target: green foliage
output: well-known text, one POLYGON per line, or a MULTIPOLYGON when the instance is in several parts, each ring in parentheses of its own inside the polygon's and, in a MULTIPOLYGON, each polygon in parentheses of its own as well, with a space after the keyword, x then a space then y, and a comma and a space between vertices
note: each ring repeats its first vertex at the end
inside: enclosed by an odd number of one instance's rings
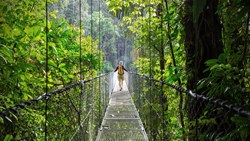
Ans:
MULTIPOLYGON (((143 1, 139 0, 133 1, 117 1, 107 0, 108 5, 111 12, 116 16, 122 20, 121 26, 126 27, 131 31, 130 38, 134 37, 134 44, 135 48, 132 52, 131 55, 134 61, 132 65, 133 69, 140 73, 153 76, 156 79, 162 79, 168 81, 172 83, 176 83, 179 78, 185 81, 184 72, 183 68, 185 64, 184 54, 183 37, 182 33, 183 29, 180 23, 180 19, 179 12, 181 13, 181 6, 179 1, 168 2, 168 7, 164 6, 166 5, 165 1, 158 1, 154 0, 148 1, 143 1), (170 43, 172 44, 177 65, 175 68, 173 65, 170 47, 170 43), (171 26, 168 29, 168 23, 171 26)), ((178 101, 174 95, 174 92, 169 89, 170 88, 163 88, 165 99, 172 98, 173 103, 165 103, 166 107, 168 107, 166 114, 166 122, 170 118, 177 115, 172 113, 178 106, 178 101)), ((173 131, 174 134, 178 134, 177 138, 182 136, 181 127, 178 133, 177 133, 174 127, 179 126, 179 122, 178 124, 175 118, 172 121, 168 123, 168 127, 166 131, 167 132, 173 131)), ((151 140, 158 139, 160 140, 161 133, 162 135, 161 127, 155 127, 151 129, 152 134, 157 134, 157 138, 152 136, 151 140)), ((155 107, 157 110, 160 106, 156 100, 155 103, 155 107)), ((150 91, 149 88, 143 88, 143 91, 150 91)), ((154 90, 154 94, 161 93, 161 92, 154 90)), ((147 110, 144 112, 149 113, 149 111, 147 110)), ((150 122, 149 120, 144 122, 150 122)))
MULTIPOLYGON (((1 68, 0 80, 1 87, 0 91, 3 99, 0 100, 2 104, 6 107, 10 107, 13 103, 22 101, 32 97, 35 92, 41 91, 41 83, 38 83, 39 79, 33 79, 42 76, 40 65, 39 60, 34 59, 34 56, 41 56, 39 50, 41 46, 44 39, 40 38, 45 35, 42 31, 44 27, 44 22, 43 17, 41 13, 35 14, 35 11, 39 11, 43 9, 40 7, 34 7, 32 10, 33 1, 27 2, 9 1, 1 2, 1 3, 2 19, 2 23, 0 26, 1 35, 2 40, 0 40, 1 48, 1 55, 3 59, 0 58, 1 64, 5 64, 1 68), (33 83, 30 82, 32 79, 33 83)), ((43 6, 46 4, 42 1, 39 5, 43 6)))
MULTIPOLYGON (((0 9, 1 13, 0 20, 0 110, 10 107, 17 103, 36 97, 44 92, 46 75, 48 78, 50 91, 76 81, 82 76, 86 78, 92 77, 97 74, 100 66, 106 72, 113 70, 112 65, 115 61, 118 51, 115 45, 120 44, 115 41, 124 35, 119 34, 120 28, 116 26, 114 19, 107 17, 107 13, 95 12, 88 16, 89 8, 87 1, 83 2, 82 15, 84 27, 80 34, 79 23, 79 2, 66 0, 50 0, 48 46, 49 44, 49 72, 45 73, 45 63, 46 59, 45 52, 46 45, 45 20, 45 1, 39 0, 22 1, 14 0, 0 1, 0 9), (80 74, 79 58, 82 59, 82 69, 80 74), (82 56, 80 57, 80 35, 82 40, 81 44, 82 56), (106 57, 107 61, 102 62, 102 55, 106 57)), ((173 84, 177 84, 178 80, 186 84, 186 77, 183 69, 188 61, 185 57, 184 40, 190 33, 185 33, 181 23, 184 5, 189 1, 182 2, 177 0, 167 1, 152 0, 148 1, 136 0, 106 0, 109 9, 114 15, 122 20, 120 24, 124 29, 128 28, 130 30, 124 30, 129 39, 133 39, 134 44, 133 63, 132 67, 138 72, 149 75, 157 79, 162 79, 173 84), (177 64, 173 66, 172 50, 177 64), (169 49, 172 44, 173 49, 169 49)), ((246 22, 249 17, 249 0, 227 1, 219 0, 217 10, 223 29, 223 34, 222 44, 225 51, 216 58, 206 61, 207 68, 203 73, 209 75, 199 81, 197 89, 203 94, 209 97, 218 98, 243 105, 249 104, 250 94, 249 75, 249 44, 248 34, 249 22, 246 22)), ((150 108, 143 102, 145 124, 151 126, 152 139, 158 140, 164 132, 171 133, 168 140, 180 140, 186 134, 194 132, 188 130, 189 127, 182 127, 178 119, 182 109, 176 109, 181 103, 174 90, 155 84, 149 87, 141 86, 142 96, 149 97, 153 104, 150 108), (160 126, 161 122, 156 118, 149 120, 146 115, 152 114, 150 110, 154 109, 161 110, 157 94, 161 94, 162 89, 165 102, 164 121, 167 125, 166 131, 162 131, 160 126), (154 121, 154 125, 149 124, 154 121)), ((18 127, 18 131, 12 132, 9 125, 2 127, 7 121, 0 117, 0 140, 20 140, 28 138, 44 139, 43 127, 45 121, 42 110, 37 107, 33 109, 28 108, 20 113, 11 113, 8 118, 12 124, 18 127), (26 125, 21 124, 23 121, 26 125)), ((76 117, 69 118, 68 110, 78 111, 76 107, 80 105, 77 101, 77 97, 67 94, 63 94, 69 98, 55 97, 54 102, 64 101, 71 99, 73 103, 69 109, 55 105, 51 107, 49 114, 51 123, 50 132, 61 128, 74 129, 70 122, 78 123, 76 117), (67 113, 61 117, 60 113, 67 113)), ((249 137, 249 119, 234 115, 231 119, 235 127, 232 131, 228 131, 224 136, 217 136, 218 140, 242 139, 246 141, 249 137)), ((215 112, 213 108, 200 105, 202 111, 198 120, 201 127, 215 126, 217 118, 208 117, 206 113, 215 112)), ((207 0, 193 0, 191 13, 194 25, 198 21, 208 2, 207 0)), ((60 132, 55 137, 59 139, 69 138, 68 134, 60 132)), ((100 95, 97 95, 94 110, 97 112, 100 95)), ((201 133, 199 138, 205 140, 207 136, 201 133)), ((190 127, 193 127, 195 123, 191 121, 190 127)), ((187 68, 191 70, 200 68, 187 68)), ((44 103, 40 104, 44 109, 44 103)))
MULTIPOLYGON (((246 38, 249 25, 250 24, 245 21, 249 21, 249 9, 249 2, 245 0, 241 0, 232 2, 226 1, 219 1, 219 4, 217 8, 217 13, 219 14, 222 21, 223 29, 223 40, 224 52, 214 59, 208 60, 206 62, 207 68, 203 71, 209 76, 199 81, 198 89, 205 95, 213 98, 217 98, 228 101, 231 103, 238 104, 242 106, 249 105, 250 94, 250 88, 249 81, 250 77, 249 70, 249 59, 247 59, 246 54, 249 54, 247 50, 248 46, 249 39, 246 38)), ((231 129, 222 135, 218 135, 217 140, 246 140, 250 137, 249 130, 249 118, 244 118, 238 115, 231 116, 232 124, 229 119, 227 120, 224 119, 228 124, 236 126, 231 129)), ((244 110, 249 111, 249 108, 244 110)), ((206 112, 211 111, 207 109, 206 112)))
POLYGON ((104 61, 103 66, 104 67, 102 67, 104 72, 109 72, 113 71, 113 68, 110 62, 108 61, 104 61))
POLYGON ((114 19, 111 18, 104 15, 104 13, 100 11, 101 12, 93 12, 91 16, 93 16, 85 19, 85 25, 84 27, 85 31, 85 35, 92 36, 93 39, 99 41, 99 49, 102 50, 106 59, 104 60, 109 60, 113 66, 114 63, 115 65, 115 61, 117 58, 115 57, 117 53, 117 48, 115 43, 116 39, 120 37, 120 30, 115 23, 114 19), (91 20, 92 18, 92 22, 91 20))
MULTIPOLYGON (((183 4, 191 4, 192 9, 190 13, 186 13, 193 15, 191 19, 185 19, 186 20, 193 21, 193 26, 197 26, 202 13, 206 10, 208 1, 206 0, 200 0, 186 1, 183 3, 176 1, 171 2, 167 1, 157 1, 151 0, 149 5, 149 1, 121 1, 106 0, 110 10, 114 15, 123 20, 121 26, 127 27, 135 40, 134 43, 136 49, 132 50, 133 66, 134 70, 147 75, 152 74, 153 77, 157 79, 161 79, 161 59, 164 58, 164 70, 163 79, 173 84, 175 84, 180 79, 182 83, 186 83, 186 76, 191 74, 184 74, 184 66, 189 63, 185 55, 184 44, 194 44, 192 41, 188 42, 183 42, 186 37, 193 38, 191 33, 184 33, 184 30, 180 23, 187 17, 183 17, 183 4), (173 46, 173 51, 177 63, 174 67, 170 50, 170 42, 173 46), (168 7, 165 7, 165 2, 168 2, 168 7)), ((249 2, 246 0, 240 0, 238 1, 218 1, 217 13, 221 21, 223 28, 223 41, 224 52, 217 58, 206 60, 207 69, 204 70, 204 76, 208 76, 199 81, 197 90, 208 97, 217 98, 229 101, 233 103, 245 104, 249 103, 249 59, 242 54, 249 54, 247 49, 248 38, 245 30, 249 27, 249 23, 246 22, 249 6, 249 2)), ((166 120, 173 119, 174 114, 171 114, 178 105, 178 103, 170 90, 164 87, 164 93, 169 101, 174 103, 165 103, 168 106, 166 120)), ((199 118, 201 126, 205 127, 211 125, 215 125, 217 119, 205 116, 199 118)), ((211 107, 205 108, 205 105, 201 105, 202 113, 207 113, 211 107)), ((177 122, 169 122, 168 132, 172 130, 172 124, 177 122)), ((191 57, 195 56, 197 52, 195 50, 191 57)), ((143 88, 143 91, 149 91, 148 88, 143 88)), ((202 135, 205 140, 207 135, 202 135)), ((192 68, 186 68, 189 69, 200 69, 199 68, 192 68)), ((194 61, 199 62, 200 58, 194 61)), ((209 31, 205 32, 209 35, 209 31)), ((212 113, 216 115, 217 113, 212 113)))
POLYGON ((218 137, 217 141, 223 141, 232 140, 236 140, 241 139, 243 141, 247 141, 249 139, 250 135, 249 136, 250 128, 250 120, 247 118, 239 116, 235 116, 230 119, 236 124, 237 128, 232 131, 224 136, 222 137, 218 137))
POLYGON ((143 74, 148 74, 149 76, 148 72, 149 74, 150 66, 150 60, 147 58, 141 58, 143 57, 140 58, 134 62, 132 66, 137 69, 138 69, 137 72, 143 74))
POLYGON ((246 1, 242 0, 243 1, 231 2, 220 1, 219 6, 217 11, 221 16, 223 20, 224 31, 223 33, 224 49, 224 53, 220 54, 217 59, 206 60, 207 69, 203 73, 209 73, 209 77, 205 78, 199 82, 199 89, 209 88, 202 92, 207 93, 207 97, 208 96, 216 98, 220 98, 231 101, 233 103, 239 103, 243 104, 249 102, 245 99, 249 99, 249 95, 250 89, 248 82, 250 77, 249 73, 249 65, 247 65, 250 59, 246 59, 242 54, 244 54, 244 49, 247 46, 244 46, 244 42, 247 42, 244 37, 245 31, 245 23, 247 15, 247 10, 249 6, 246 1))
POLYGON ((5 136, 4 141, 11 141, 13 138, 13 136, 8 134, 8 135, 5 136))
MULTIPOLYGON (((67 20, 61 18, 57 18, 57 11, 50 11, 49 16, 48 50, 48 64, 49 70, 46 74, 45 69, 45 63, 46 59, 45 52, 46 45, 45 20, 45 1, 39 0, 26 1, 10 0, 0 1, 0 9, 1 13, 0 22, 0 86, 0 110, 11 107, 16 104, 39 96, 44 92, 46 83, 45 80, 47 74, 48 78, 48 85, 49 91, 56 89, 80 79, 80 75, 84 76, 83 79, 93 77, 97 72, 97 68, 98 64, 103 62, 100 60, 102 53, 98 51, 98 41, 94 41, 91 37, 83 37, 84 30, 81 31, 82 35, 80 35, 80 29, 74 25, 70 24, 67 20), (82 74, 80 74, 80 66, 79 62, 80 52, 80 44, 79 37, 82 36, 82 44, 81 48, 82 52, 82 74)), ((20 113, 12 113, 7 117, 11 122, 1 119, 0 122, 0 131, 1 133, 0 140, 6 139, 7 140, 21 140, 25 138, 43 139, 43 126, 45 121, 44 117, 43 104, 39 103, 41 107, 36 109, 27 107, 25 112, 25 110, 20 113), (18 130, 10 127, 18 127, 18 130)), ((57 121, 66 122, 65 117, 57 121)), ((50 4, 55 2, 54 0, 50 0, 50 4)))
POLYGON ((237 67, 230 66, 232 65, 228 63, 225 63, 223 57, 224 59, 225 54, 220 54, 219 59, 215 59, 209 60, 205 63, 210 67, 203 72, 209 72, 209 76, 206 78, 202 79, 199 83, 200 84, 198 88, 199 89, 210 88, 203 92, 207 95, 207 96, 215 98, 219 98, 233 102, 242 103, 244 98, 242 98, 247 96, 243 93, 245 91, 241 86, 247 83, 247 78, 250 76, 245 75, 244 70, 237 67))

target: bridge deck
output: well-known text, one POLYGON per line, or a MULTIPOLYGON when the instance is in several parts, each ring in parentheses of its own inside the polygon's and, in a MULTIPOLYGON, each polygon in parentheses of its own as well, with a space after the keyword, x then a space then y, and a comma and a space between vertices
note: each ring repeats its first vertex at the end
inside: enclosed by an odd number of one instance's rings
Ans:
POLYGON ((148 141, 148 138, 145 131, 136 108, 135 107, 134 103, 125 83, 123 87, 125 89, 119 92, 118 87, 116 82, 116 86, 110 98, 109 106, 108 107, 105 114, 100 130, 98 134, 97 141, 130 141, 134 140, 139 141, 148 141))

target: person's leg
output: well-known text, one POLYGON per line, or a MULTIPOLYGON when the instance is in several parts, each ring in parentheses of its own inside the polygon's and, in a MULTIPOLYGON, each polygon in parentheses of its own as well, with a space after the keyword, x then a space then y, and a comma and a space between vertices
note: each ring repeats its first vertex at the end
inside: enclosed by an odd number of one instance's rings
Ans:
POLYGON ((118 79, 119 83, 120 91, 122 90, 122 79, 121 75, 118 74, 118 79))
POLYGON ((121 87, 120 92, 122 90, 123 82, 122 78, 121 80, 121 87))
POLYGON ((120 92, 122 89, 122 81, 124 80, 120 79, 119 84, 120 88, 120 92))
POLYGON ((121 89, 121 79, 119 79, 119 86, 121 89))
POLYGON ((121 75, 121 89, 120 90, 124 89, 123 88, 124 75, 121 75))

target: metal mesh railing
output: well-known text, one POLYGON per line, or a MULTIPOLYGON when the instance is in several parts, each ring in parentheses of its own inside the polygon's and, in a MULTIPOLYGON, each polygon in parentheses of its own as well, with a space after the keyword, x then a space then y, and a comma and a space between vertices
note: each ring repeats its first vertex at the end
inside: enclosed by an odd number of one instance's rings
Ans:
POLYGON ((241 140, 247 139, 249 135, 248 133, 250 125, 249 123, 250 119, 250 112, 240 107, 218 99, 212 99, 192 92, 181 87, 170 84, 166 82, 157 80, 144 75, 134 73, 130 73, 128 80, 129 80, 128 84, 129 90, 132 95, 148 136, 149 140, 153 141, 168 140, 241 140), (182 94, 183 102, 180 102, 180 97, 182 94))
POLYGON ((104 75, 101 75, 92 79, 81 81, 75 83, 54 91, 46 95, 44 94, 37 98, 15 105, 14 107, 8 108, 0 112, 1 118, 4 121, 0 123, 0 140, 3 140, 7 135, 11 135, 15 140, 95 140, 100 126, 109 100, 109 96, 113 86, 113 80, 112 73, 104 75), (47 112, 45 111, 46 101, 48 108, 47 112), (45 112, 47 115, 47 121, 45 121, 45 112), (45 130, 47 135, 45 139, 45 130), (44 129, 46 125, 47 130, 44 129))

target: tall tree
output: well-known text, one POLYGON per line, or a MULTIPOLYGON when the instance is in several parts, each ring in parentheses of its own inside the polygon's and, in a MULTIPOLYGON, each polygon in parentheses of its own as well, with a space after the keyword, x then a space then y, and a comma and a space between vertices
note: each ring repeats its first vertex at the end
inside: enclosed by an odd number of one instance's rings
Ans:
POLYGON ((223 51, 221 31, 222 29, 219 18, 216 12, 218 4, 218 0, 213 0, 209 1, 205 0, 202 0, 203 5, 196 4, 200 0, 185 0, 185 16, 183 20, 184 27, 185 31, 185 47, 187 59, 186 63, 187 73, 188 74, 187 87, 188 89, 193 90, 197 87, 197 82, 209 74, 203 72, 206 68, 205 62, 210 59, 214 59, 218 57, 219 54, 223 51), (200 14, 194 14, 198 12, 200 14))
MULTIPOLYGON (((216 59, 223 50, 222 41, 222 37, 221 33, 222 27, 218 16, 216 12, 218 4, 218 0, 187 0, 183 3, 185 4, 184 12, 185 10, 185 15, 183 19, 183 23, 185 32, 185 42, 186 58, 187 82, 187 89, 193 90, 201 94, 202 90, 197 91, 197 83, 202 79, 208 76, 209 73, 204 73, 206 66, 205 62, 210 59, 216 59)), ((188 117, 190 121, 197 119, 201 115, 204 108, 204 105, 200 107, 196 107, 197 103, 202 104, 197 101, 196 105, 192 100, 188 98, 187 103, 188 117)), ((191 130, 194 128, 190 126, 191 130)), ((194 138, 189 140, 195 140, 194 138)), ((195 136, 197 137, 197 132, 195 136)))
MULTIPOLYGON (((249 20, 249 4, 246 0, 232 1, 228 1, 210 0, 212 1, 204 0, 187 0, 184 2, 185 8, 185 15, 183 19, 183 23, 185 31, 185 46, 187 58, 186 65, 188 78, 187 79, 187 88, 204 95, 215 98, 220 98, 235 103, 245 104, 250 102, 243 99, 249 99, 249 95, 244 92, 248 87, 244 77, 249 78, 245 72, 244 68, 248 66, 242 62, 248 62, 248 60, 244 58, 247 53, 247 43, 249 39, 244 37, 248 36, 249 20)), ((219 119, 219 115, 224 112, 219 113, 210 111, 217 111, 214 109, 209 108, 205 109, 206 104, 199 102, 194 102, 189 99, 187 100, 188 116, 189 120, 194 120, 199 118, 207 112, 212 113, 213 117, 217 113, 216 121, 224 120, 225 122, 224 127, 232 129, 234 125, 229 118, 233 115, 228 115, 229 119, 219 119), (199 107, 196 106, 198 103, 199 107)), ((224 129, 220 129, 220 132, 225 135, 224 129)), ((243 137, 237 136, 238 140, 243 137)))

